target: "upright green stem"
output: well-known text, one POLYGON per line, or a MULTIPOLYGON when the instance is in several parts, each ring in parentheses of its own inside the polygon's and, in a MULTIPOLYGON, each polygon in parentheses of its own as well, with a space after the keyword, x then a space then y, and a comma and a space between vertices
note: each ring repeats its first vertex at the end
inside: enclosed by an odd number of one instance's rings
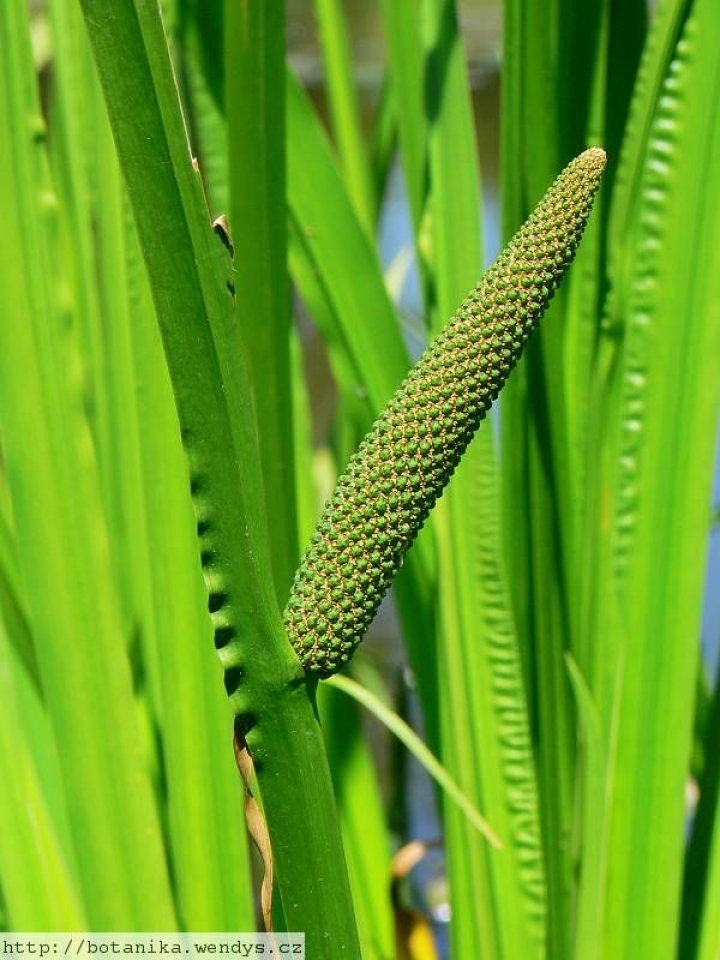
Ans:
POLYGON ((288 928, 306 931, 309 957, 359 957, 359 950, 332 789, 320 733, 303 672, 283 633, 271 569, 257 433, 233 297, 231 265, 226 250, 213 233, 200 182, 192 164, 158 6, 154 0, 83 0, 82 4, 139 233, 173 385, 187 457, 203 567, 217 648, 225 669, 226 686, 255 764, 274 852, 277 879, 288 928))

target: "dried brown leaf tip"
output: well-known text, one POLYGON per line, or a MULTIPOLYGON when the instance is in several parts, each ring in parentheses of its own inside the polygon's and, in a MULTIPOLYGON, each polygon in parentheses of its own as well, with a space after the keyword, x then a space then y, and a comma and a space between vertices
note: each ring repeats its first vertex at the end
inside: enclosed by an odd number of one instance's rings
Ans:
POLYGON ((405 379, 350 461, 326 507, 296 577, 284 615, 287 634, 306 669, 326 678, 346 664, 364 635, 402 559, 443 490, 480 423, 495 400, 570 265, 586 225, 606 161, 604 150, 592 147, 573 160, 557 178, 536 209, 405 379))

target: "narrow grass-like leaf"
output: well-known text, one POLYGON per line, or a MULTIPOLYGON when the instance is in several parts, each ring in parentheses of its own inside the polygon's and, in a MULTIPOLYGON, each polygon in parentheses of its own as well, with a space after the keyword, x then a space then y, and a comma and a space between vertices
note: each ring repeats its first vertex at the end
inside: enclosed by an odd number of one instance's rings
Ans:
MULTIPOLYGON (((581 489, 583 475, 574 473, 582 462, 577 445, 582 432, 581 407, 566 391, 576 373, 565 362, 568 345, 564 338, 569 286, 554 302, 515 379, 501 400, 504 534, 513 605, 525 662, 536 754, 548 888, 549 955, 558 960, 571 956, 572 859, 569 839, 572 827, 574 771, 573 701, 564 662, 564 652, 574 646, 575 560, 573 551, 581 536, 573 528, 574 490, 581 489)), ((503 161, 504 230, 509 231, 525 216, 554 167, 585 145, 604 3, 594 3, 583 9, 562 0, 533 0, 528 4, 509 1, 505 50, 507 95, 503 95, 503 122, 508 124, 503 161)), ((571 359, 587 366, 587 327, 579 333, 571 359)), ((595 268, 590 250, 583 252, 595 268)))
MULTIPOLYGON (((454 952, 459 956, 539 956, 544 938, 544 894, 534 781, 521 672, 503 578, 496 513, 493 437, 486 426, 482 438, 471 444, 447 494, 437 523, 440 585, 440 677, 443 757, 450 771, 482 806, 505 840, 507 851, 495 856, 482 845, 452 809, 445 809, 453 919, 451 931, 454 952), (498 923, 498 902, 508 920, 498 923), (514 761, 508 757, 507 742, 512 740, 514 761)), ((426 110, 428 121, 432 270, 435 281, 435 324, 446 316, 465 288, 481 270, 480 215, 480 183, 473 122, 460 40, 452 2, 426 3, 426 110)))
POLYGON ((404 720, 371 691, 347 676, 337 675, 328 680, 329 684, 351 696, 377 717, 400 741, 448 796, 475 830, 496 849, 500 849, 503 845, 492 826, 480 812, 472 801, 463 791, 444 767, 424 744, 422 740, 404 720))
POLYGON ((353 65, 346 21, 341 0, 315 0, 315 9, 319 25, 325 71, 325 80, 336 143, 347 189, 358 218, 365 228, 369 236, 373 236, 377 208, 362 130, 356 84, 353 74, 353 65))
POLYGON ((28 621, 26 604, 22 595, 21 582, 17 564, 17 556, 13 535, 9 527, 7 517, 0 511, 0 614, 6 626, 9 641, 15 648, 33 681, 39 688, 40 684, 39 668, 32 635, 28 621))
POLYGON ((427 156, 426 133, 427 117, 425 100, 426 88, 424 80, 425 62, 421 29, 422 23, 417 7, 411 0, 381 0, 383 26, 388 49, 388 70, 395 100, 400 147, 410 212, 415 234, 419 236, 427 187, 427 156))
POLYGON ((363 955, 363 960, 381 960, 393 954, 393 920, 390 897, 390 850, 380 792, 368 742, 365 736, 357 704, 325 683, 318 692, 318 704, 322 720, 338 805, 363 955))
POLYGON ((153 561, 150 579, 162 669, 160 677, 164 702, 192 704, 192 709, 173 712, 161 730, 168 813, 169 836, 179 913, 187 930, 216 930, 251 929, 254 923, 253 898, 247 842, 243 825, 243 792, 230 747, 232 719, 212 641, 212 633, 198 561, 196 534, 187 482, 187 472, 173 396, 157 325, 134 231, 128 223, 127 254, 128 291, 132 318, 132 348, 138 395, 138 410, 143 427, 140 437, 143 486, 153 561))
MULTIPOLYGON (((161 700, 178 698, 195 706, 176 715, 173 722, 160 725, 163 762, 162 781, 167 790, 170 850, 180 916, 190 929, 233 929, 252 926, 252 896, 238 777, 228 744, 232 722, 210 638, 210 628, 197 566, 197 551, 176 414, 151 302, 148 297, 113 144, 79 8, 65 0, 58 0, 53 9, 57 34, 67 42, 69 35, 87 73, 84 89, 75 93, 83 99, 88 124, 95 117, 92 158, 86 157, 86 167, 93 167, 93 182, 102 183, 102 200, 94 209, 103 312, 102 375, 96 377, 107 412, 109 430, 103 444, 107 482, 107 501, 117 540, 116 575, 131 599, 132 626, 141 638, 143 681, 152 688, 152 721, 161 719, 161 700), (220 835, 220 824, 234 821, 239 828, 220 835), (161 625, 162 643, 158 643, 157 623, 161 625)), ((72 109, 73 100, 65 96, 57 108, 72 109)))
POLYGON ((720 895, 720 688, 716 688, 711 703, 703 752, 707 759, 705 769, 699 783, 700 798, 695 814, 689 846, 686 856, 679 955, 697 958, 697 960, 713 960, 720 951, 720 913, 717 907, 720 895))
POLYGON ((720 27, 712 4, 701 1, 693 7, 675 51, 653 123, 644 173, 633 270, 626 280, 627 326, 614 525, 617 590, 627 627, 615 770, 604 949, 611 954, 659 958, 674 956, 682 869, 685 782, 690 761, 704 565, 720 372, 718 341, 718 186, 714 173, 720 165, 720 112, 715 99, 709 112, 694 101, 694 89, 720 90, 720 27), (650 812, 643 794, 653 797, 650 812), (645 785, 643 793, 635 789, 639 779, 645 785))
POLYGON ((122 604, 123 627, 129 644, 138 643, 142 658, 142 678, 150 693, 149 705, 154 719, 161 724, 163 715, 157 643, 151 593, 151 561, 140 464, 140 435, 142 428, 138 411, 132 352, 126 257, 126 231, 127 203, 107 116, 87 36, 77 0, 59 0, 53 6, 54 37, 60 40, 54 61, 65 82, 57 91, 55 110, 72 132, 78 114, 83 116, 84 138, 62 140, 52 155, 57 166, 74 174, 66 187, 74 198, 75 216, 85 215, 76 225, 71 257, 75 271, 98 286, 99 332, 94 354, 84 354, 84 365, 94 390, 95 404, 99 412, 96 446, 112 553, 113 575, 122 604), (81 255, 85 248, 93 249, 93 263, 84 262, 81 255), (82 170, 94 190, 88 191, 88 182, 74 182, 82 170), (87 208, 78 205, 84 196, 87 208))
POLYGON ((318 507, 315 479, 313 471, 313 457, 312 418, 310 406, 310 394, 304 368, 301 341, 298 332, 294 330, 291 339, 291 364, 294 442, 296 496, 298 523, 298 542, 306 542, 311 536, 317 519, 318 507))
POLYGON ((387 76, 385 76, 378 100, 373 122, 370 147, 370 162, 377 212, 382 211, 382 201, 385 196, 389 177, 395 157, 397 141, 397 108, 392 86, 387 76))
POLYGON ((428 279, 422 251, 421 237, 428 182, 427 133, 427 98, 428 90, 425 77, 426 61, 423 44, 421 19, 418 15, 418 5, 411 0, 382 0, 381 6, 388 53, 388 71, 395 101, 401 162, 413 231, 416 259, 422 280, 421 291, 424 300, 428 294, 428 279))
POLYGON ((299 553, 294 493, 289 356, 290 344, 290 307, 286 246, 284 24, 283 4, 252 0, 244 5, 228 0, 224 9, 225 62, 233 66, 225 71, 225 94, 230 202, 230 228, 236 265, 234 281, 240 323, 247 352, 250 379, 253 384, 269 524, 271 559, 280 606, 286 601, 299 553))
POLYGON ((428 160, 432 189, 429 201, 431 209, 431 250, 436 289, 431 315, 432 329, 436 332, 442 327, 466 289, 474 283, 482 269, 480 173, 477 156, 470 90, 454 0, 424 0, 425 108, 427 118, 428 160))
POLYGON ((342 335, 346 338, 347 350, 356 368, 362 370, 363 384, 372 413, 382 409, 396 385, 407 372, 408 358, 400 333, 395 311, 385 289, 377 256, 370 239, 356 218, 323 132, 305 94, 292 74, 288 74, 287 102, 288 108, 288 192, 291 211, 323 280, 326 289, 343 324, 342 335), (353 263, 353 272, 347 273, 347 263, 353 263))
POLYGON ((102 384, 102 377, 106 368, 100 301, 96 280, 98 264, 92 231, 93 207, 99 188, 94 162, 93 66, 86 38, 77 30, 79 18, 77 4, 65 0, 49 6, 48 13, 52 37, 53 64, 52 101, 50 105, 51 141, 51 160, 59 197, 67 213, 68 232, 72 253, 69 266, 73 274, 73 286, 78 309, 76 319, 85 367, 85 400, 98 453, 105 503, 111 507, 108 485, 112 474, 103 472, 103 466, 109 466, 110 414, 107 408, 108 396, 102 384))
POLYGON ((52 931, 83 929, 86 924, 81 899, 63 847, 59 840, 25 732, 28 718, 22 716, 15 686, 15 661, 0 618, 0 773, 4 787, 0 794, 0 820, 4 826, 0 834, 0 884, 12 929, 52 931))
POLYGON ((574 956, 579 960, 597 960, 600 956, 605 870, 608 819, 605 798, 608 780, 607 755, 601 721, 590 691, 573 658, 568 654, 566 660, 570 679, 577 704, 581 738, 583 742, 583 819, 581 827, 584 845, 582 865, 581 892, 577 908, 577 924, 574 940, 574 956))
POLYGON ((4 140, 13 145, 0 168, 0 187, 7 200, 0 235, 2 330, 0 376, 0 420, 15 522, 16 544, 29 616, 35 637, 42 682, 57 742, 89 923, 102 929, 173 929, 175 920, 157 816, 139 749, 130 675, 109 558, 95 456, 84 409, 79 360, 67 305, 59 296, 64 280, 57 253, 63 249, 62 227, 48 174, 43 125, 35 92, 25 3, 13 0, 1 6, 0 43, 8 55, 3 57, 0 87, 0 131, 4 140))
POLYGON ((223 23, 224 19, 224 0, 209 0, 200 7, 192 0, 178 0, 179 14, 180 64, 182 86, 192 139, 198 144, 205 186, 214 218, 230 211, 229 156, 224 107, 225 100, 223 23))

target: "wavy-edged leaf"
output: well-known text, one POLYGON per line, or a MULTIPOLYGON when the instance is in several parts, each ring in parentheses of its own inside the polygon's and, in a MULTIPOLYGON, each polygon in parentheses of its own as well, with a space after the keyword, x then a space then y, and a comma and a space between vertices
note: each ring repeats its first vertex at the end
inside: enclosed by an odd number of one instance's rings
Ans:
MULTIPOLYGON (((468 450, 440 507, 437 523, 440 579, 439 656, 443 761, 463 789, 482 806, 505 846, 502 854, 487 850, 448 803, 445 810, 453 916, 453 950, 459 956, 541 956, 544 938, 544 887, 533 768, 520 663, 503 578, 497 515, 492 428, 485 424, 468 450), (502 902, 505 918, 501 922, 498 904, 502 902)), ((428 129, 432 267, 436 285, 433 323, 440 324, 453 309, 464 288, 475 281, 481 269, 479 172, 464 62, 452 3, 428 3, 425 42, 430 102, 426 102, 428 129)))
MULTIPOLYGON (((567 351, 578 366, 588 367, 587 318, 579 315, 575 341, 565 341, 567 308, 574 271, 581 269, 583 257, 595 269, 591 248, 582 250, 580 264, 574 266, 501 398, 500 409, 504 537, 509 586, 525 666, 534 740, 537 745, 537 768, 548 891, 548 952, 556 960, 566 960, 570 955, 572 864, 569 836, 571 831, 575 756, 573 702, 562 655, 573 646, 574 548, 578 538, 572 524, 576 515, 566 505, 578 506, 574 496, 583 478, 572 472, 581 462, 582 409, 568 393, 582 373, 566 366, 567 351)), ((507 0, 504 48, 502 189, 504 231, 509 235, 527 214, 556 170, 585 144, 602 9, 610 4, 592 3, 581 8, 561 0, 540 0, 530 3, 507 0)))
MULTIPOLYGON (((517 956, 544 957, 546 894, 538 810, 538 801, 523 673, 502 562, 492 427, 484 423, 453 480, 453 494, 458 490, 463 499, 450 508, 448 535, 455 554, 443 555, 443 539, 439 538, 445 581, 441 581, 441 610, 444 614, 443 649, 443 687, 446 692, 447 753, 442 756, 463 788, 476 798, 506 847, 499 855, 481 848, 474 853, 473 900, 482 930, 478 956, 489 957, 517 956)), ((462 830, 456 840, 470 850, 471 838, 462 830)))
POLYGON ((254 921, 253 892, 246 835, 244 830, 243 792, 230 748, 232 718, 213 644, 206 597, 198 564, 196 530, 187 482, 187 470, 172 390, 135 232, 128 223, 126 252, 129 307, 132 320, 132 353, 137 389, 138 414, 143 425, 140 440, 143 493, 152 562, 149 576, 158 655, 162 665, 159 678, 164 703, 192 704, 192 709, 173 711, 158 732, 162 744, 163 774, 167 795, 168 840, 179 912, 188 930, 216 930, 251 929, 254 921))
POLYGON ((647 147, 631 272, 626 279, 626 338, 614 524, 615 574, 621 614, 626 627, 614 773, 604 949, 611 954, 659 958, 674 956, 681 877, 685 786, 690 760, 701 607, 720 371, 718 231, 720 192, 715 172, 720 166, 720 111, 717 96, 700 106, 694 90, 720 91, 720 24, 712 4, 699 0, 686 21, 660 94, 647 147))

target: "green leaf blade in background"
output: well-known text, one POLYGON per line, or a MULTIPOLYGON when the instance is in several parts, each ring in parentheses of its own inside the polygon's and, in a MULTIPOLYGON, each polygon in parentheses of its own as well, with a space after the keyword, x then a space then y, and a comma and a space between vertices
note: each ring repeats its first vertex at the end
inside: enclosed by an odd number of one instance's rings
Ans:
POLYGON ((619 703, 605 941, 607 951, 651 957, 673 956, 677 937, 682 873, 685 799, 695 704, 695 684, 713 459, 711 437, 716 426, 720 382, 717 261, 718 188, 717 179, 720 114, 716 105, 709 112, 693 103, 692 89, 720 90, 719 24, 710 4, 694 3, 669 68, 648 144, 643 194, 646 201, 636 231, 635 273, 630 276, 621 437, 615 509, 618 595, 627 630, 619 703), (652 801, 650 810, 636 785, 640 779, 652 801), (627 912, 629 901, 638 915, 632 923, 627 912), (635 856, 626 856, 630 843, 635 856))
POLYGON ((133 320, 132 343, 138 394, 138 407, 143 429, 140 436, 145 511, 152 536, 149 545, 153 562, 150 575, 163 700, 167 703, 192 704, 192 708, 173 711, 171 720, 160 727, 166 784, 170 855, 174 873, 179 914, 186 929, 228 931, 254 928, 254 900, 247 839, 244 831, 243 788, 231 753, 232 715, 222 681, 222 672, 213 645, 205 591, 198 562, 196 529, 187 483, 187 469, 172 391, 143 265, 133 230, 128 229, 128 290, 133 320))
POLYGON ((319 705, 338 804, 358 924, 363 960, 379 960, 394 955, 394 926, 390 900, 388 894, 391 879, 390 850, 378 783, 357 707, 329 685, 324 684, 318 695, 319 705))
MULTIPOLYGON (((80 344, 85 361, 84 386, 85 400, 101 467, 101 479, 105 502, 110 505, 109 478, 101 465, 108 462, 112 428, 106 395, 99 377, 106 366, 106 348, 104 342, 100 295, 95 281, 99 266, 92 231, 92 206, 101 187, 94 158, 94 70, 86 38, 79 28, 83 26, 76 1, 63 0, 49 5, 48 15, 52 46, 52 100, 49 106, 51 136, 51 160, 55 184, 67 215, 71 271, 77 304, 77 320, 80 344)), ((127 595, 122 595, 123 615, 127 616, 127 595)))
POLYGON ((224 7, 225 61, 234 67, 225 71, 225 91, 230 199, 230 228, 235 250, 234 286, 254 391, 265 491, 268 504, 270 547, 279 605, 285 605, 298 559, 297 526, 294 494, 290 376, 290 309, 286 244, 285 152, 285 93, 284 74, 285 52, 284 5, 252 2, 244 5, 229 0, 224 7))
POLYGON ((314 6, 321 38, 327 89, 339 159, 342 166, 347 190, 358 218, 371 237, 376 218, 377 204, 373 189, 366 149, 363 138, 357 89, 352 72, 353 67, 347 25, 340 0, 315 0, 314 6))
MULTIPOLYGON (((453 959, 716 960, 720 949, 720 780, 717 678, 705 678, 699 639, 720 384, 720 27, 715 0, 527 0, 383 0, 375 7, 324 0, 269 4, 256 0, 6 0, 0 6, 0 315, 0 925, 4 929, 252 929, 258 922, 239 776, 232 751, 233 711, 243 718, 276 861, 275 919, 308 932, 308 956, 417 960, 429 948, 407 940, 412 909, 449 889, 453 959), (508 238, 568 158, 590 143, 605 146, 610 163, 574 268, 434 517, 407 557, 374 644, 398 613, 412 671, 404 674, 401 644, 369 645, 349 672, 381 691, 389 661, 404 705, 416 686, 426 746, 377 698, 345 676, 330 683, 369 706, 438 779, 439 819, 406 788, 403 753, 368 739, 356 705, 330 688, 315 697, 283 635, 279 614, 298 557, 337 473, 405 375, 423 323, 437 331, 481 273, 480 184, 472 110, 485 160, 497 134, 492 108, 498 78, 502 99, 501 230, 508 238), (446 854, 402 880, 390 877, 392 849, 440 835, 446 854), (83 20, 83 9, 110 101, 115 145, 83 20), (499 6, 504 10, 502 64, 487 41, 499 6), (222 212, 229 220, 234 262, 211 225, 222 212), (497 850, 483 838, 479 809, 503 842, 497 850), (289 278, 305 310, 293 330, 289 278), (401 248, 387 268, 378 255, 400 237, 401 248)), ((493 226, 494 164, 487 163, 485 219, 493 226)))
POLYGON ((607 823, 608 813, 605 800, 608 774, 607 754, 600 717, 591 692, 573 658, 568 653, 567 660, 568 672, 575 696, 580 727, 579 740, 583 748, 581 829, 582 833, 582 875, 579 890, 574 938, 574 955, 583 960, 592 960, 601 956, 601 935, 604 906, 604 882, 606 873, 607 823))
POLYGON ((720 949, 720 913, 717 908, 720 884, 720 691, 717 687, 709 711, 704 747, 707 759, 705 768, 698 784, 700 795, 695 811, 685 864, 682 911, 679 946, 680 955, 696 957, 700 960, 712 960, 720 949))
MULTIPOLYGON (((52 931, 81 929, 86 923, 76 878, 68 861, 67 848, 62 841, 54 819, 57 809, 45 792, 31 744, 26 732, 31 722, 17 689, 21 682, 19 664, 13 655, 3 624, 0 619, 0 773, 4 787, 0 795, 0 818, 4 826, 0 836, 0 878, 5 906, 13 928, 52 931)), ((35 689, 34 704, 39 714, 43 710, 35 689)), ((49 736, 46 724, 42 734, 49 736)))
MULTIPOLYGON (((439 676, 441 703, 442 755, 450 773, 482 809, 505 845, 502 851, 491 850, 451 805, 445 803, 445 823, 453 920, 451 931, 453 955, 491 957, 543 955, 545 896, 535 790, 522 674, 503 577, 496 514, 494 443, 491 425, 485 424, 467 452, 439 508, 436 521, 439 561, 439 676)), ((430 3, 425 7, 426 87, 435 98, 427 104, 429 193, 432 274, 435 278, 434 329, 438 330, 482 272, 480 225, 480 178, 466 71, 453 3, 430 3)))
POLYGON ((387 46, 388 71, 396 103, 399 150, 412 227, 416 264, 421 277, 421 298, 424 303, 429 293, 428 287, 429 279, 424 263, 423 240, 423 217, 428 186, 427 151, 427 120, 425 106, 425 54, 422 35, 422 18, 417 16, 417 7, 413 0, 383 0, 381 7, 387 46))
POLYGON ((23 596, 13 530, 11 529, 10 518, 0 511, 0 613, 5 624, 9 643, 13 646, 33 682, 39 689, 41 681, 33 637, 28 619, 26 602, 23 596))
MULTIPOLYGON (((80 11, 75 1, 59 0, 52 7, 54 37, 62 40, 53 53, 56 73, 74 75, 82 66, 85 79, 71 88, 69 82, 55 91, 54 118, 83 117, 87 137, 60 141, 53 155, 65 170, 90 170, 93 189, 83 223, 90 244, 95 244, 98 269, 89 273, 98 283, 102 314, 100 354, 84 359, 95 386, 96 403, 104 405, 107 432, 98 441, 107 512, 114 545, 115 577, 124 592, 128 643, 140 640, 140 684, 150 687, 150 720, 158 734, 155 744, 159 799, 166 803, 171 862, 179 917, 185 928, 215 930, 253 927, 253 904, 246 839, 243 831, 242 789, 229 747, 232 718, 213 646, 197 555, 196 536, 176 413, 162 349, 106 113, 80 11), (176 712, 171 723, 163 723, 163 705, 177 698, 194 709, 176 712), (221 825, 232 819, 241 828, 222 835, 221 825)), ((85 196, 86 182, 80 180, 74 191, 85 196)))
POLYGON ((94 436, 112 556, 113 576, 118 588, 124 632, 130 649, 135 642, 142 646, 143 680, 149 687, 152 711, 160 724, 163 716, 157 643, 151 593, 151 563, 140 466, 140 426, 133 366, 126 255, 126 202, 121 175, 88 40, 77 0, 57 0, 51 7, 54 83, 51 116, 65 134, 54 146, 52 160, 61 189, 61 202, 71 211, 74 230, 70 259, 72 268, 85 290, 78 304, 80 314, 93 328, 84 338, 83 363, 94 415, 94 436))
POLYGON ((408 370, 408 356, 398 328, 395 310, 385 289, 376 251, 356 217, 318 120, 297 80, 288 72, 287 100, 288 108, 288 195, 291 213, 304 237, 305 244, 343 323, 340 333, 344 336, 347 350, 359 375, 373 413, 382 409, 408 370), (351 262, 354 268, 352 277, 345 268, 351 262))
MULTIPOLYGON (((593 552, 602 502, 587 495, 595 483, 602 451, 601 432, 607 427, 596 412, 598 373, 610 361, 596 354, 605 279, 605 223, 612 176, 606 180, 574 267, 501 401, 503 514, 510 587, 528 680, 542 808, 549 897, 550 954, 570 956, 573 919, 574 824, 577 815, 575 726, 577 722, 564 662, 565 654, 572 650, 583 670, 599 648, 589 646, 586 625, 597 577, 593 552)), ((643 39, 644 13, 640 4, 593 3, 584 8, 551 0, 526 5, 507 2, 503 107, 506 134, 503 145, 504 229, 509 232, 541 189, 541 178, 551 176, 553 167, 586 144, 616 144, 626 111, 634 66, 643 39), (619 71, 612 56, 621 44, 627 58, 619 71)), ((616 157, 608 156, 612 172, 616 157)))
POLYGON ((41 114, 35 92, 25 4, 14 1, 4 5, 0 17, 3 49, 14 52, 3 59, 0 110, 3 137, 14 146, 1 168, 3 193, 9 198, 0 235, 3 282, 0 288, 4 316, 0 378, 3 447, 13 506, 18 556, 43 685, 57 742, 88 922, 104 929, 155 929, 161 921, 173 930, 175 919, 157 813, 140 751, 129 664, 126 656, 102 510, 96 460, 84 410, 80 364, 57 256, 63 245, 62 224, 49 180, 41 114), (120 848, 116 842, 117 830, 128 839, 120 848))

